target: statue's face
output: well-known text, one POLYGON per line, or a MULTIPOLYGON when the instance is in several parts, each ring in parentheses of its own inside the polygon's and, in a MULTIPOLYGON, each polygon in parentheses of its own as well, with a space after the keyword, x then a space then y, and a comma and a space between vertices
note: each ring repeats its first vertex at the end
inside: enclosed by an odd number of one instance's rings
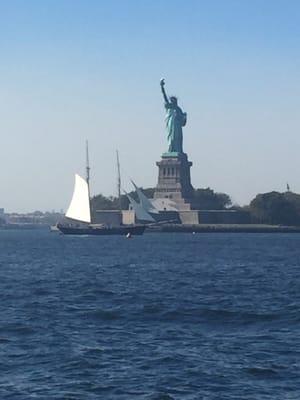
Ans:
POLYGON ((171 99, 170 100, 172 104, 177 105, 177 98, 173 96, 169 98, 171 99))

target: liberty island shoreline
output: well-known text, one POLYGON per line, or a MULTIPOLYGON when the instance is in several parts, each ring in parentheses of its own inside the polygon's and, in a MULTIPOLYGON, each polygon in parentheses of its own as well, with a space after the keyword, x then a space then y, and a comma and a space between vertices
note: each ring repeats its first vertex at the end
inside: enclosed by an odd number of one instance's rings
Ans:
MULTIPOLYGON (((300 226, 294 226, 273 225, 261 224, 178 224, 166 223, 166 224, 147 226, 145 230, 146 234, 151 234, 162 233, 166 234, 171 233, 188 233, 192 234, 209 233, 213 234, 222 233, 263 233, 261 234, 270 233, 283 233, 296 234, 300 233, 300 226)), ((21 230, 50 230, 59 220, 63 219, 63 214, 59 214, 59 218, 57 212, 53 215, 46 213, 46 216, 41 215, 38 219, 30 214, 21 214, 20 220, 14 213, 14 222, 7 222, 0 225, 0 230, 8 231, 21 230), (24 222, 24 216, 26 216, 27 222, 24 222)))

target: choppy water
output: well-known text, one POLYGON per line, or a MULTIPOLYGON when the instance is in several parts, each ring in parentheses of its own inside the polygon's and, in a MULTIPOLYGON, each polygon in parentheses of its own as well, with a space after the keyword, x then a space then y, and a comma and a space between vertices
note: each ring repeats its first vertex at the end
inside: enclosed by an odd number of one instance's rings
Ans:
POLYGON ((208 399, 300 399, 300 235, 228 234, 149 234, 129 240, 119 237, 65 237, 45 232, 2 232, 0 239, 0 399, 120 399, 175 400, 208 399))

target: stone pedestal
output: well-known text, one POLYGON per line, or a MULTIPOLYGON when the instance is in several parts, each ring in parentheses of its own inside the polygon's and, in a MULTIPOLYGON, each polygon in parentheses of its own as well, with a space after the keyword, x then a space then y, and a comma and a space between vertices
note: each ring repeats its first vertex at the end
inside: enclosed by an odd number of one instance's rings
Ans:
POLYGON ((175 202, 178 210, 187 211, 192 208, 193 194, 194 190, 191 184, 190 171, 190 167, 192 166, 192 162, 188 161, 187 155, 184 153, 163 153, 161 161, 156 163, 159 169, 158 180, 154 195, 154 199, 163 198, 168 198, 175 202))

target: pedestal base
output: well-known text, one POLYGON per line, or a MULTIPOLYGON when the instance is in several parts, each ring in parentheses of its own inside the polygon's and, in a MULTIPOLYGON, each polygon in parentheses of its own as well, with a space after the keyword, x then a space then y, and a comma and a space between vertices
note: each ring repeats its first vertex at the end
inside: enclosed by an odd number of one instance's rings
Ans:
POLYGON ((188 161, 187 155, 184 153, 163 153, 161 161, 156 163, 159 169, 158 182, 154 195, 154 199, 163 198, 168 198, 175 202, 177 210, 190 210, 192 207, 193 196, 194 190, 191 184, 190 171, 190 167, 192 166, 192 162, 188 161))

